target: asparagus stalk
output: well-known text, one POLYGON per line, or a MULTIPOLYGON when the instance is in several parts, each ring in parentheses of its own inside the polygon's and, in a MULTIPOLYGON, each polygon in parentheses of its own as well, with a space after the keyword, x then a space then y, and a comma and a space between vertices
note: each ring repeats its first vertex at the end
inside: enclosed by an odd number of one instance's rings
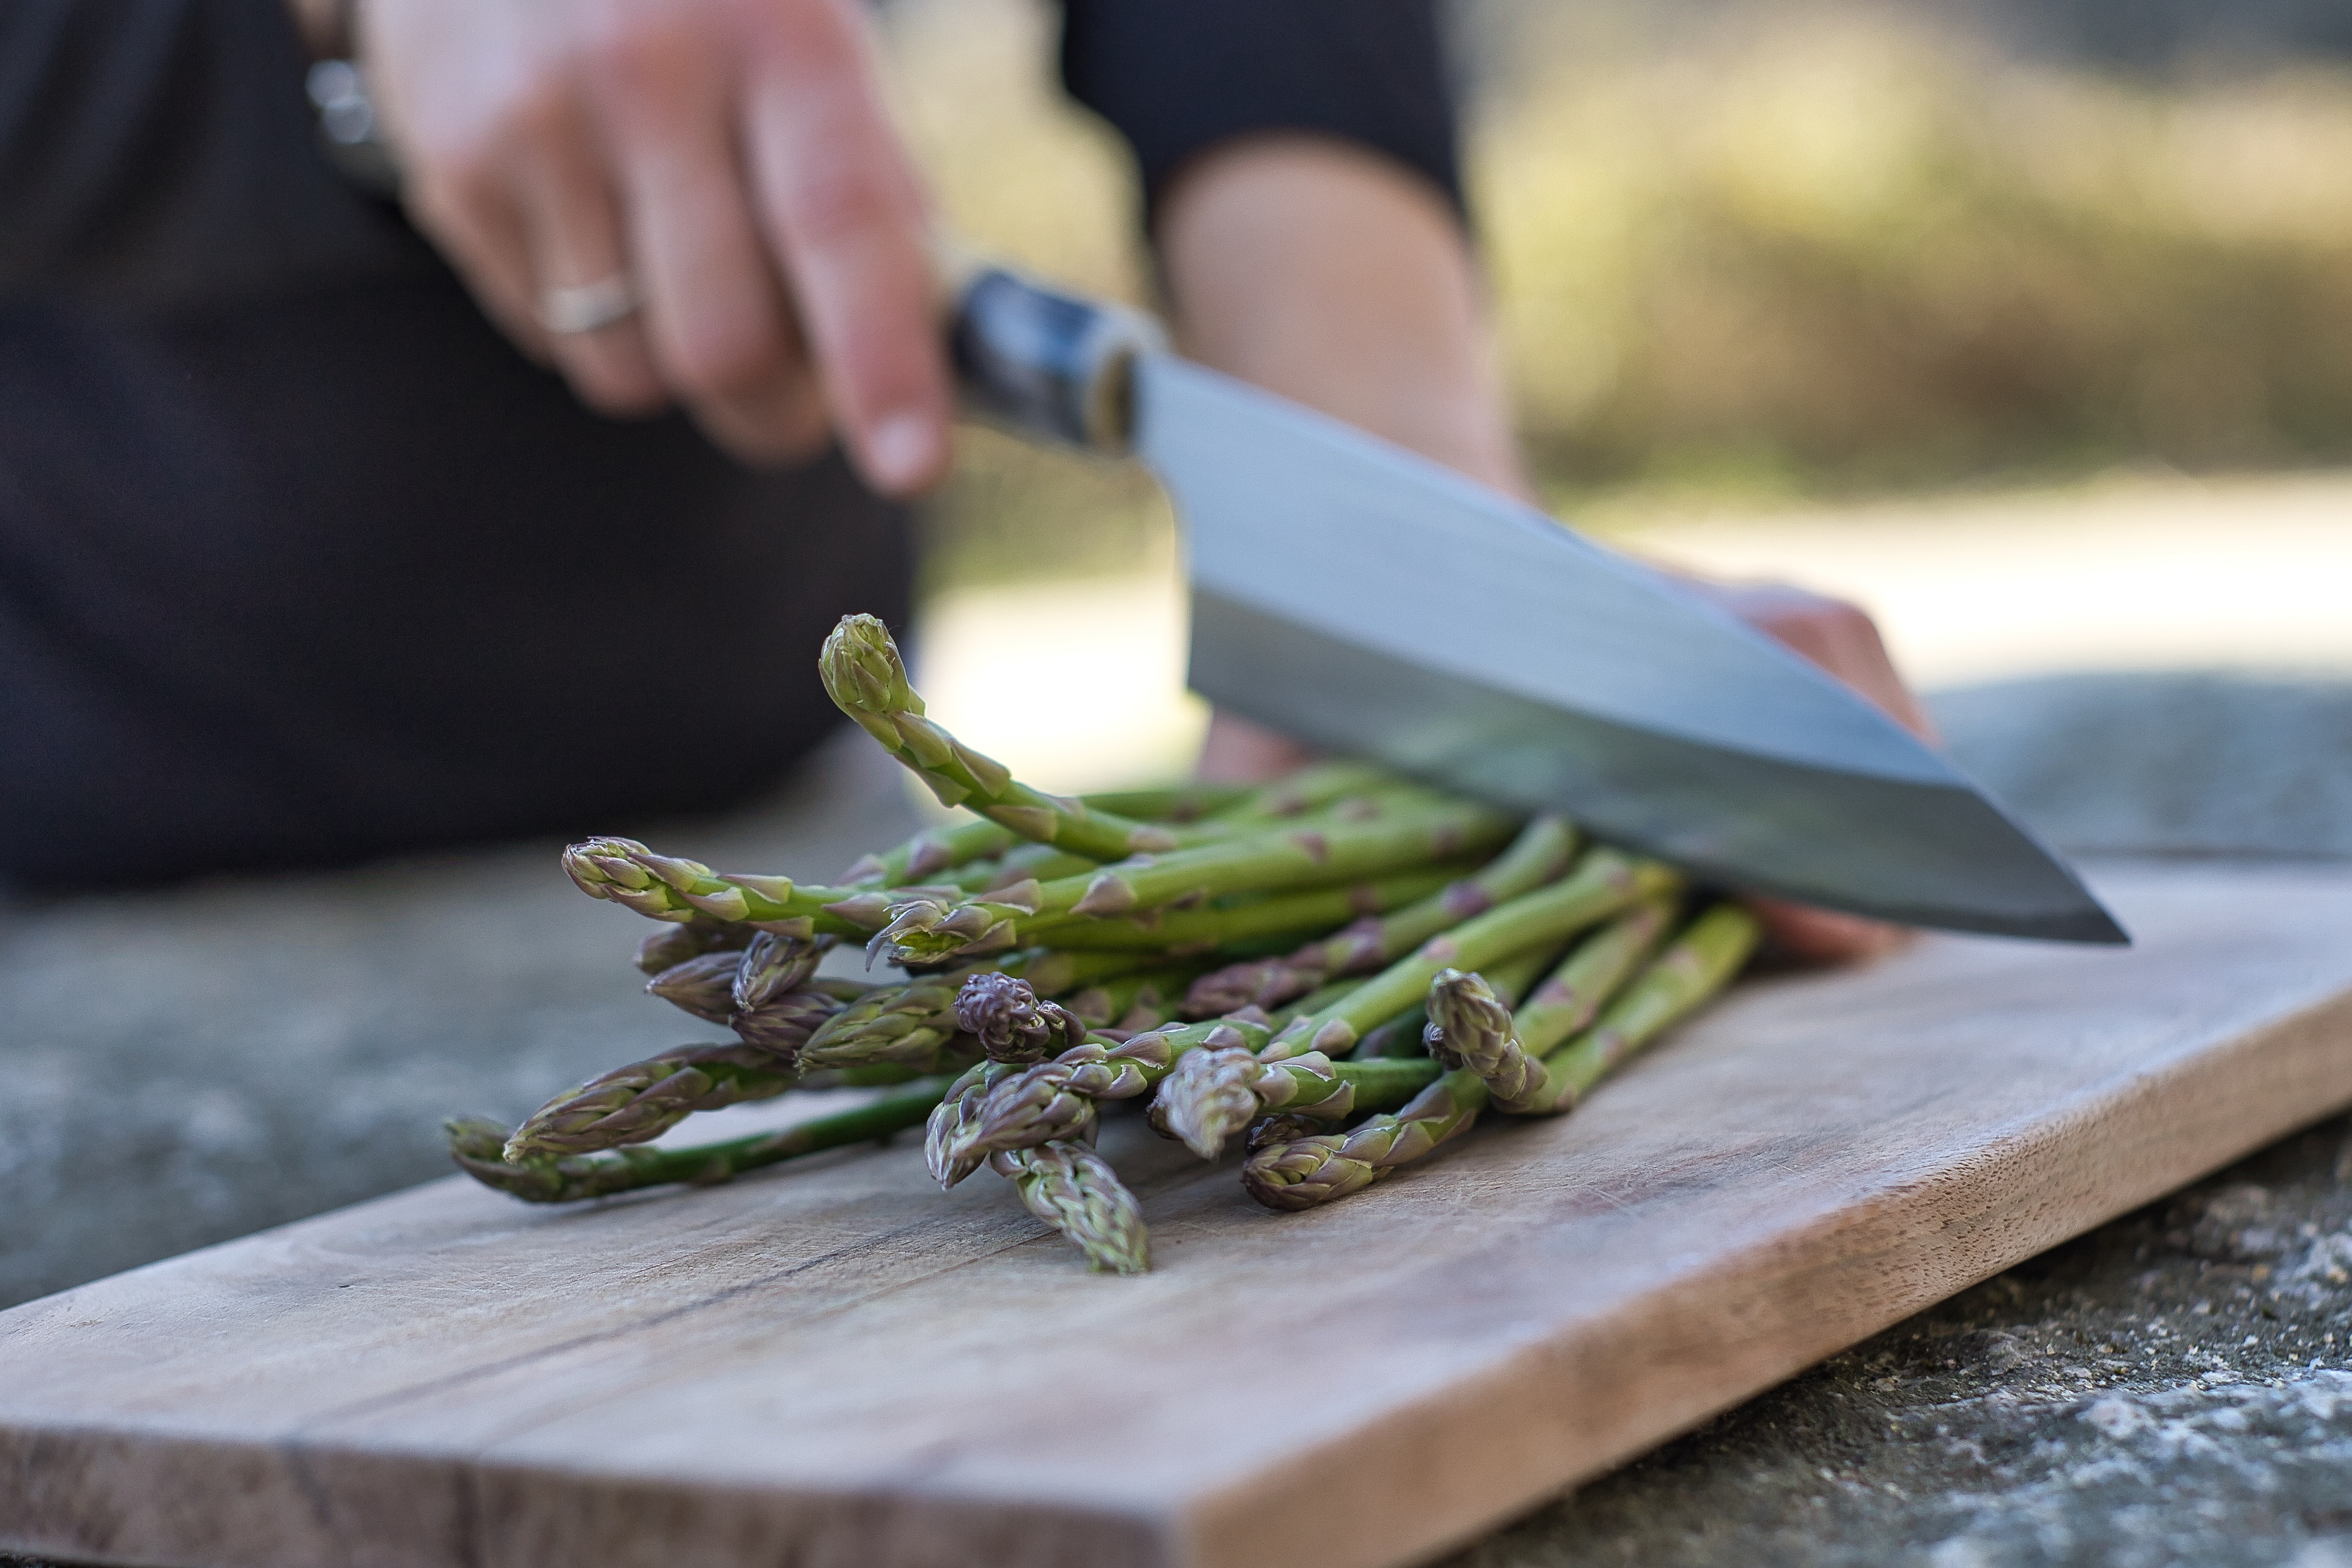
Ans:
POLYGON ((590 1155, 532 1154, 518 1164, 506 1163, 502 1152, 509 1141, 507 1128, 491 1118, 458 1118, 446 1124, 452 1155, 458 1166, 480 1182, 530 1202, 567 1202, 672 1183, 708 1184, 725 1181, 743 1172, 817 1152, 889 1138, 892 1133, 920 1124, 939 1100, 947 1079, 935 1078, 913 1081, 905 1090, 853 1110, 774 1131, 721 1142, 676 1149, 625 1147, 590 1155))
MULTIPOLYGON (((619 903, 652 919, 683 925, 708 918, 803 939, 821 934, 866 937, 887 921, 889 903, 917 891, 796 884, 790 877, 715 872, 698 861, 656 854, 635 839, 607 837, 577 842, 563 852, 562 864, 572 881, 589 896, 619 903)), ((927 889, 942 898, 953 896, 956 889, 927 889)))
MULTIPOLYGON (((1351 761, 1313 764, 1285 779, 1256 787, 1195 783, 1176 787, 1088 794, 1077 797, 1088 811, 1164 824, 1185 825, 1214 820, 1222 826, 1299 815, 1350 795, 1393 788, 1400 781, 1377 765, 1351 761)), ((976 864, 1001 860, 1022 841, 1013 830, 985 817, 933 827, 881 854, 864 856, 839 879, 845 885, 888 888, 936 879, 981 891, 992 883, 957 874, 976 864)), ((1043 879, 1084 868, 1072 865, 1061 869, 1029 868, 1025 874, 1043 879)))
POLYGON ((950 1096, 932 1121, 927 1149, 931 1173, 943 1187, 953 1187, 995 1153, 1067 1139, 1089 1139, 1097 1124, 1102 1101, 1134 1098, 1158 1086, 1184 1051, 1199 1046, 1229 1047, 1265 1042, 1268 1032, 1260 1025, 1222 1021, 1142 1033, 1113 1045, 1092 1039, 1045 1062, 982 1078, 971 1074, 957 1086, 967 1097, 950 1096))
POLYGON ((1090 1029, 1119 1039, 1173 1021, 1183 987, 1200 972, 1197 964, 1180 964, 1126 975, 1085 987, 1060 998, 1062 1005, 1090 1029))
POLYGON ((1495 847, 1512 832, 1512 819, 1484 806, 1449 803, 1402 809, 1370 821, 1321 824, 1229 839, 1161 855, 1139 855, 1086 875, 1002 890, 992 899, 954 902, 927 896, 907 899, 890 906, 891 922, 874 938, 875 947, 888 946, 899 962, 931 962, 1044 938, 1080 916, 1128 915, 1138 910, 1237 892, 1284 891, 1394 871, 1495 847))
POLYGON ((1332 1005, 1364 983, 1362 976, 1350 976, 1328 983, 1276 1010, 1269 1015, 1269 1023, 1277 1032, 1297 1017, 1320 1010, 1332 1005))
POLYGON ((692 958, 716 951, 741 949, 754 933, 751 928, 700 916, 685 922, 665 924, 644 938, 637 948, 635 963, 640 971, 652 977, 692 958))
POLYGON ((950 1187, 997 1150, 1030 1146, 1093 1127, 1099 1100, 1134 1096, 1157 1087, 1186 1051, 1203 1046, 1246 1048, 1271 1061, 1317 1051, 1334 1057, 1347 1054, 1364 1032, 1415 1004, 1441 969, 1488 964, 1568 937, 1629 903, 1666 891, 1677 881, 1670 868, 1604 849, 1590 853, 1569 878, 1520 896, 1434 939, 1320 1012, 1295 1019, 1277 1037, 1263 1026, 1231 1019, 1146 1032, 1109 1048, 1092 1041, 994 1085, 954 1137, 939 1139, 932 1173, 950 1187))
POLYGON ((803 939, 761 931, 743 951, 730 986, 730 1000, 735 1012, 749 1012, 803 987, 814 974, 824 955, 834 944, 830 938, 803 939))
POLYGON ((898 650, 882 622, 869 615, 845 616, 828 637, 819 658, 821 679, 834 701, 950 806, 962 805, 1021 836, 1104 862, 1174 848, 1181 839, 1167 827, 1091 808, 1081 800, 1047 795, 1013 780, 1003 765, 963 744, 924 714, 924 704, 908 681, 898 650))
POLYGON ((1502 1108, 1520 1113, 1554 1114, 1569 1110, 1604 1077, 1730 982, 1754 949, 1762 931, 1756 915, 1738 904, 1718 903, 1693 922, 1611 1003, 1594 1026, 1546 1058, 1544 1080, 1528 1096, 1502 1108))
POLYGON ((1417 899, 1452 880, 1454 870, 1442 867, 1413 869, 1337 887, 1274 895, 1234 905, 1146 910, 1131 916, 1059 921, 1045 934, 1054 947, 1067 951, 1164 951, 1171 953, 1207 952, 1267 938, 1286 938, 1417 899))
POLYGON ((764 1051, 748 1046, 688 1046, 614 1069, 554 1099, 528 1117, 505 1142, 503 1157, 510 1163, 522 1163, 536 1156, 579 1153, 650 1141, 693 1112, 774 1097, 792 1088, 798 1075, 764 1051))
POLYGON ((739 952, 727 951, 698 954, 657 973, 646 984, 645 991, 704 1021, 724 1025, 734 1014, 733 989, 743 954, 739 952))
POLYGON ((978 1167, 994 1150, 982 1151, 965 1159, 965 1147, 979 1132, 983 1107, 995 1089, 1025 1069, 1015 1064, 984 1060, 971 1066, 952 1081, 928 1119, 925 1143, 926 1163, 930 1173, 945 1186, 951 1186, 978 1167), (951 1180, 946 1173, 956 1172, 951 1180))
POLYGON ((1246 806, 1261 792, 1258 786, 1195 782, 1170 787, 1090 793, 1079 796, 1091 810, 1107 811, 1139 820, 1183 825, 1229 815, 1246 806))
POLYGON ((1248 1004, 1273 1009, 1322 985, 1328 979, 1370 972, 1399 957, 1432 937, 1504 901, 1563 876, 1572 862, 1579 843, 1576 829, 1560 817, 1546 816, 1530 820, 1508 848, 1481 871, 1379 919, 1366 917, 1283 958, 1255 961, 1218 970, 1196 982, 1184 1005, 1187 1017, 1218 1016, 1248 1004))
POLYGON ((1635 859, 1611 849, 1596 849, 1584 856, 1569 876, 1523 894, 1431 939, 1326 1008, 1293 1020, 1268 1048, 1276 1055, 1297 1054, 1312 1049, 1344 1055, 1367 1030, 1423 1001, 1430 984, 1444 968, 1475 970, 1528 951, 1559 942, 1639 900, 1665 893, 1679 883, 1676 872, 1658 862, 1635 859))
POLYGON ((1481 1080, 1492 1099, 1509 1100, 1528 1094, 1542 1084, 1544 1069, 1539 1060, 1528 1055, 1512 1028, 1511 1005, 1479 975, 1447 968, 1432 982, 1423 1040, 1431 1057, 1447 1068, 1471 1071, 1481 1080))
POLYGON ((1431 1058, 1335 1062, 1319 1051, 1268 1062, 1244 1049, 1192 1050, 1182 1055, 1159 1089, 1151 1108, 1153 1125, 1204 1159, 1217 1159, 1231 1134, 1276 1111, 1322 1125, 1339 1123, 1360 1112, 1401 1107, 1435 1079, 1444 1069, 1431 1058))
MULTIPOLYGON (((1408 1092, 1362 1102, 1369 1109, 1400 1104, 1438 1077, 1439 1063, 1429 1059, 1386 1059, 1336 1065, 1319 1050, 1267 1062, 1242 1048, 1195 1049, 1181 1056, 1159 1089, 1152 1108, 1154 1125, 1179 1138, 1202 1158, 1216 1159, 1227 1140, 1269 1111, 1280 1110, 1326 1121, 1343 1121, 1359 1108, 1358 1082, 1369 1082, 1408 1092)), ((1507 1034, 1507 1001, 1529 990, 1552 959, 1553 941, 1502 958, 1487 967, 1492 980, 1446 968, 1433 981, 1431 1012, 1438 1012, 1438 994, 1472 987, 1499 1016, 1507 1034)), ((1538 1070, 1530 1064, 1527 1075, 1531 1082, 1538 1070)))
POLYGON ((1512 1026, 1526 1053, 1538 1060, 1549 1056, 1571 1037, 1588 1026, 1610 997, 1616 994, 1672 931, 1676 905, 1673 898, 1662 898, 1633 906, 1585 940, 1528 996, 1515 1013, 1512 1026))
POLYGON ((1149 1270, 1148 1234, 1137 1201, 1104 1159, 1083 1142, 1065 1141, 996 1153, 990 1161, 992 1169, 1012 1179, 1025 1207, 1084 1250, 1091 1269, 1132 1277, 1149 1270))
POLYGON ((784 1068, 799 1068, 807 1046, 819 1029, 845 1007, 843 1000, 814 986, 808 986, 761 1003, 756 1006, 732 1015, 730 1025, 745 1045, 758 1048, 784 1068))
POLYGON ((1087 872, 1098 867, 1099 862, 1048 846, 1024 842, 1017 844, 994 859, 977 861, 940 879, 943 885, 958 888, 968 894, 981 894, 1034 880, 1052 879, 1087 872))
POLYGON ((1216 815, 1223 821, 1259 821, 1303 816, 1349 799, 1394 792, 1406 784, 1398 775, 1377 764, 1360 761, 1340 759, 1312 763, 1252 791, 1228 809, 1216 815))
MULTIPOLYGON (((1543 1088, 1508 1109, 1552 1112, 1567 1110, 1600 1079, 1727 984, 1753 949, 1761 929, 1754 915, 1738 905, 1720 904, 1696 921, 1607 1008, 1597 1026, 1545 1059, 1543 1088)), ((1244 1185, 1257 1201, 1278 1209, 1299 1210, 1358 1192, 1468 1129, 1489 1100, 1486 1079, 1466 1068, 1447 1072, 1395 1116, 1379 1115, 1343 1134, 1313 1136, 1260 1147, 1244 1163, 1244 1185)))
POLYGON ((999 857, 1021 840, 1011 829, 984 818, 945 824, 924 830, 888 850, 863 856, 844 872, 839 881, 846 886, 888 888, 929 880, 975 861, 999 857))
POLYGON ((1340 1198, 1370 1185, 1396 1168, 1422 1157, 1469 1127, 1488 1100, 1485 1081, 1467 1069, 1455 1069, 1438 1079, 1398 1113, 1379 1115, 1349 1131, 1269 1143, 1251 1153, 1242 1166, 1244 1188, 1261 1204, 1281 1210, 1301 1210, 1340 1198))
MULTIPOLYGON (((833 1068, 877 1062, 929 1063, 958 1031, 954 1005, 961 986, 980 967, 971 966, 916 976, 902 984, 882 986, 866 994, 817 1028, 801 1049, 799 1063, 806 1068, 833 1068)), ((1051 996, 1088 983, 1135 971, 1150 962, 1149 955, 1117 952, 1092 954, 1061 953, 1040 949, 1016 954, 988 967, 1025 980, 1038 993, 1051 996)))

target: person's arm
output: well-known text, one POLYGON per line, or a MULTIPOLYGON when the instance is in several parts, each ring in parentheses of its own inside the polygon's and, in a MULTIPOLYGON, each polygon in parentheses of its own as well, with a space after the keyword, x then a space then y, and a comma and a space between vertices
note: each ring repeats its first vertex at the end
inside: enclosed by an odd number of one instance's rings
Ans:
MULTIPOLYGON (((1165 276, 1185 351, 1201 361, 1398 442, 1495 487, 1531 500, 1532 488, 1517 452, 1477 268, 1454 207, 1425 178, 1377 153, 1327 139, 1276 134, 1237 140, 1206 153, 1172 178, 1159 202, 1157 229, 1165 276)), ((1926 718, 1893 668, 1869 618, 1853 606, 1786 586, 1708 586, 1731 610, 1789 644, 1924 733, 1926 718)), ((1898 940, 1891 928, 1822 910, 1759 900, 1781 945, 1809 957, 1866 955, 1898 940)), ((1202 763, 1208 777, 1262 777, 1303 759, 1289 741, 1221 713, 1214 721, 1202 763)))

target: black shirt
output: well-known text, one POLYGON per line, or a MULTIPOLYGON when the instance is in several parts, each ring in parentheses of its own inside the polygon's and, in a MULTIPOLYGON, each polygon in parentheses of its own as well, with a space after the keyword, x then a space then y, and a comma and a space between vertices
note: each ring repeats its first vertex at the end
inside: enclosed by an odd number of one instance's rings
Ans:
MULTIPOLYGON (((789 474, 754 472, 729 461, 680 418, 604 421, 507 346, 396 209, 346 184, 320 156, 283 0, 8 0, 0 6, 0 875, 29 887, 88 888, 217 870, 332 863, 394 850, 523 832, 589 833, 633 814, 722 805, 765 784, 836 721, 813 679, 813 653, 834 618, 852 608, 903 618, 909 562, 904 516, 862 490, 837 457, 789 474)), ((1062 58, 1066 83, 1135 147, 1149 199, 1188 158, 1226 138, 1273 128, 1324 132, 1384 151, 1457 197, 1452 124, 1429 0, 1068 0, 1062 58)))

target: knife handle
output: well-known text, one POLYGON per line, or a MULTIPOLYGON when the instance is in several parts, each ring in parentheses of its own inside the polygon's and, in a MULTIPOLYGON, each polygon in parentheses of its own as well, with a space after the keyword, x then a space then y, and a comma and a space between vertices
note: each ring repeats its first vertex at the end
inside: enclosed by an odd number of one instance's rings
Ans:
POLYGON ((950 301, 948 333, 952 363, 964 401, 971 412, 1024 436, 1048 438, 1107 455, 1122 455, 1129 449, 1134 424, 1134 365, 1139 355, 1164 348, 1164 335, 1153 319, 1134 310, 1051 289, 1001 265, 953 255, 940 258, 950 301))

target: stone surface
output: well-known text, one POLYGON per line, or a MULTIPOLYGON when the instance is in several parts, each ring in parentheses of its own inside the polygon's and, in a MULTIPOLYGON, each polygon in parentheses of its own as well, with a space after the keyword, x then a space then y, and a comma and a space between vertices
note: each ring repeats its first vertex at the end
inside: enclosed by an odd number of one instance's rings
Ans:
POLYGON ((1941 694, 1929 703, 1955 759, 2053 841, 2081 853, 2294 856, 2352 856, 2352 683, 2208 675, 2074 674, 2002 682, 1941 694))
MULTIPOLYGON (((0 924, 0 1306, 447 1173, 441 1119, 472 1110, 515 1120, 565 1085, 669 1046, 731 1037, 644 994, 629 958, 650 921, 578 894, 558 868, 553 840, 486 852, 397 862, 348 873, 279 877, 8 909, 0 924)), ((727 821, 613 826, 662 847, 726 867, 831 877, 866 848, 894 841, 918 826, 897 765, 852 731, 772 801, 727 821)))
MULTIPOLYGON (((1559 1568, 1583 1563, 2015 1565, 2217 1563, 2352 1568, 2352 1123, 2334 1121, 1978 1287, 1448 1560, 1448 1568, 1559 1568)), ((12 910, 0 931, 0 1302, 14 1300, 442 1173, 437 1118, 462 1108, 515 1116, 560 1084, 646 1049, 713 1034, 637 992, 625 957, 645 922, 577 896, 553 869, 552 843, 368 869, 12 910)), ((2074 849, 2352 855, 2352 686, 2205 677, 2061 677, 1947 694, 1934 704, 1958 758, 2056 841, 2074 849)), ((781 798, 730 822, 648 826, 638 836, 710 861, 823 874, 913 823, 890 766, 861 742, 834 749, 781 798)))
POLYGON ((2352 1568, 2352 1122, 2338 1119, 2289 1140, 2204 1183, 2008 1271, 1842 1355, 1447 1561, 1444 1568, 1566 1568, 1570 1564, 1673 1563, 1681 1568, 2054 1568, 2058 1565, 2352 1568))

